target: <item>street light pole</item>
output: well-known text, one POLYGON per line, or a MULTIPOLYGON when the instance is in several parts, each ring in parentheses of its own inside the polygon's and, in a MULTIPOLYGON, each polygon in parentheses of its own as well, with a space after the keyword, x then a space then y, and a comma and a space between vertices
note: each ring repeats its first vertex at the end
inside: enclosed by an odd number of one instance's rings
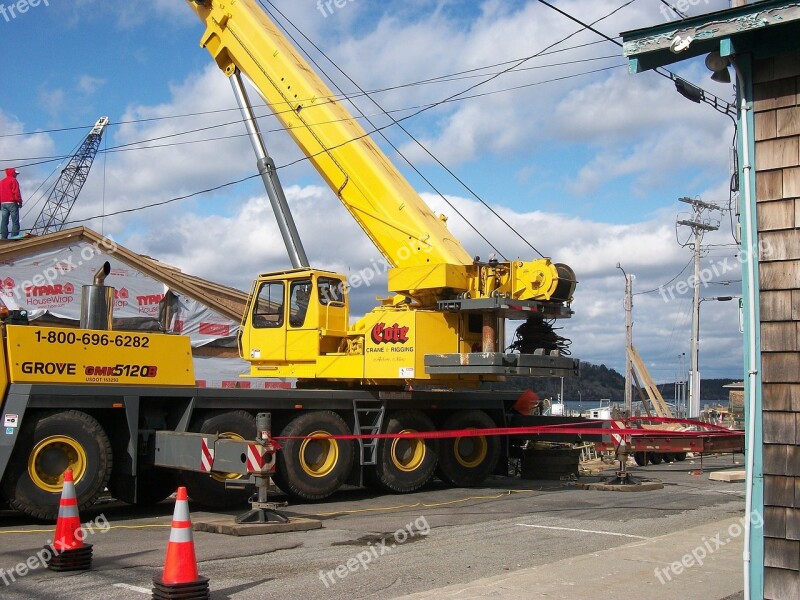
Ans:
POLYGON ((699 296, 699 286, 698 282, 699 272, 699 261, 696 257, 695 262, 695 276, 691 341, 690 397, 689 400, 689 411, 688 418, 695 418, 699 417, 700 409, 700 384, 699 361, 699 329, 700 305, 703 300, 699 296))
POLYGON ((681 354, 681 394, 680 399, 681 413, 681 417, 686 419, 687 413, 687 408, 686 404, 687 400, 687 391, 686 362, 686 357, 685 352, 681 354))
MULTIPOLYGON (((695 418, 699 417, 700 409, 700 383, 699 360, 699 334, 700 304, 704 301, 730 301, 735 298, 732 296, 718 296, 720 297, 698 298, 696 302, 696 316, 693 322, 692 351, 692 369, 691 373, 689 418, 695 418)), ((699 288, 695 287, 696 292, 699 288)))
POLYGON ((689 411, 688 418, 698 418, 700 411, 700 384, 699 361, 699 329, 700 305, 705 299, 699 297, 699 287, 695 278, 692 330, 690 385, 689 411))

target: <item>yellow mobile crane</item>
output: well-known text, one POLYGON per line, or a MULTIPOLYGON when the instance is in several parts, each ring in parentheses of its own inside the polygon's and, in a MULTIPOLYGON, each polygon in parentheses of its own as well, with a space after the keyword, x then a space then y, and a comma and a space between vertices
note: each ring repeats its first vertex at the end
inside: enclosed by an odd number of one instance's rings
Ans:
POLYGON ((545 322, 570 316, 576 277, 569 267, 546 260, 482 261, 471 257, 327 87, 253 0, 186 0, 206 27, 200 42, 232 82, 293 269, 257 276, 239 333, 240 356, 251 363, 250 376, 297 378, 296 390, 211 389, 195 387, 189 338, 157 333, 111 331, 111 316, 102 311, 114 289, 104 285, 109 263, 85 289, 81 325, 76 329, 29 325, 20 313, 3 323, 0 350, 0 414, 4 427, 0 440, 0 502, 39 518, 57 515, 63 470, 72 468, 80 507, 90 505, 107 486, 118 499, 139 504, 160 501, 174 491, 178 478, 186 484, 193 499, 213 508, 244 501, 250 470, 241 464, 248 441, 256 438, 256 414, 267 412, 283 439, 272 479, 293 499, 326 498, 344 484, 371 484, 394 493, 418 490, 435 474, 454 486, 475 485, 490 475, 516 442, 499 436, 456 437, 440 441, 425 438, 347 439, 350 434, 411 434, 422 431, 480 429, 536 423, 513 412, 519 394, 465 389, 509 376, 568 376, 577 374, 578 361, 559 354, 545 322), (249 78, 304 153, 393 268, 388 277, 389 297, 351 326, 345 276, 311 268, 253 114, 241 74, 249 78), (504 322, 509 319, 525 320, 514 353, 505 352, 504 322))
POLYGON ((241 355, 251 362, 251 375, 293 377, 303 380, 338 380, 360 385, 439 383, 457 385, 509 374, 531 373, 549 363, 546 358, 503 354, 502 324, 507 318, 569 317, 576 276, 567 265, 551 263, 549 259, 479 262, 472 257, 447 229, 444 218, 438 218, 254 0, 186 0, 206 26, 201 42, 233 84, 294 268, 290 271, 261 275, 255 283, 240 339, 241 355), (391 266, 388 279, 390 297, 350 327, 345 276, 311 269, 253 116, 240 73, 246 74, 287 131, 391 266))

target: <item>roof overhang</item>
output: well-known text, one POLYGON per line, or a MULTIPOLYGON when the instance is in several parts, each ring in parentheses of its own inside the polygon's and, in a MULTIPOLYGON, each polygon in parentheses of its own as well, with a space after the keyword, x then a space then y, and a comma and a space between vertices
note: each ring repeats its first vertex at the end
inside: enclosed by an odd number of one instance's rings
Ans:
POLYGON ((622 33, 624 54, 629 60, 630 73, 639 73, 717 51, 723 56, 732 56, 742 52, 749 52, 756 48, 762 53, 796 50, 800 36, 800 2, 785 0, 764 0, 759 2, 650 27, 622 33))

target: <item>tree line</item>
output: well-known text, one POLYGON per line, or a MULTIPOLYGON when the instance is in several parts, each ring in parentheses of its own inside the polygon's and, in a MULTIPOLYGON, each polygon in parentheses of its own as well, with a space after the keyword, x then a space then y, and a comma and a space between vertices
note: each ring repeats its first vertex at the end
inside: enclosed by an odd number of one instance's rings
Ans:
MULTIPOLYGON (((579 376, 564 378, 564 400, 593 402, 603 399, 609 399, 613 402, 624 402, 624 375, 605 366, 582 362, 579 376)), ((488 384, 489 389, 516 390, 532 389, 542 398, 548 397, 555 398, 561 393, 561 378, 514 377, 508 378, 506 382, 488 384)), ((723 386, 732 383, 734 379, 702 379, 701 384, 701 400, 727 402, 729 393, 723 386)), ((675 397, 675 383, 658 384, 658 388, 666 402, 671 402, 675 397)), ((638 395, 634 390, 634 400, 638 400, 638 395)))

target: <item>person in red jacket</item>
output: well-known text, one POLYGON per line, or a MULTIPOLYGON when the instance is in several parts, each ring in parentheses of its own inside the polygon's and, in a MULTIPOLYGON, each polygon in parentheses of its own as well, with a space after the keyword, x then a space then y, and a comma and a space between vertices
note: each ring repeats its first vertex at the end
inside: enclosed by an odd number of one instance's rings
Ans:
POLYGON ((19 171, 13 168, 5 169, 6 177, 0 181, 0 239, 7 239, 9 236, 8 226, 10 218, 11 222, 11 238, 15 238, 19 237, 20 226, 19 219, 19 211, 22 205, 22 198, 19 184, 16 177, 19 171))

